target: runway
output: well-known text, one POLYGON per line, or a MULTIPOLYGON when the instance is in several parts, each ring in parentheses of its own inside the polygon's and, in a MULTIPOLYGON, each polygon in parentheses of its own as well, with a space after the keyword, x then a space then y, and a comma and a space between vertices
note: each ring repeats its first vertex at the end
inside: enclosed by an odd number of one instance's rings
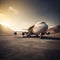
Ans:
POLYGON ((23 38, 19 36, 0 36, 0 60, 60 60, 60 40, 56 38, 57 39, 51 39, 53 38, 47 39, 49 38, 44 38, 40 39, 39 37, 29 37, 23 38))

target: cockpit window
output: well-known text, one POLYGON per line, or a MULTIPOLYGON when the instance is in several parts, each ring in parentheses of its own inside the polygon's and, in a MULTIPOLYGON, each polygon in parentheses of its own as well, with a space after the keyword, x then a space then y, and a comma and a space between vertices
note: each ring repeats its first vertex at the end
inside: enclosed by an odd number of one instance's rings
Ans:
POLYGON ((45 24, 45 22, 41 22, 40 24, 45 24))

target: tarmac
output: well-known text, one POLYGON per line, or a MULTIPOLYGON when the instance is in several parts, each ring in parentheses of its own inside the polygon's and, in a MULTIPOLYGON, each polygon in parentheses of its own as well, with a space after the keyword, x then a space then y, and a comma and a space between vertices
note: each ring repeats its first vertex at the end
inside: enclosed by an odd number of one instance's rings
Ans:
POLYGON ((47 37, 45 36, 40 39, 39 37, 27 37, 13 36, 0 36, 0 60, 60 60, 60 38, 58 37, 47 37))

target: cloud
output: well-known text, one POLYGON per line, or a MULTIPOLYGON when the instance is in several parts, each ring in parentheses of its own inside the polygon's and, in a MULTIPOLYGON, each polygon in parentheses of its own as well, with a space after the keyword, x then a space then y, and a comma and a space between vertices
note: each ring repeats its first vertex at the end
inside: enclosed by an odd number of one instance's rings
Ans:
POLYGON ((18 11, 14 8, 11 6, 9 6, 8 9, 9 10, 15 13, 16 14, 18 14, 18 11))
POLYGON ((0 16, 6 16, 2 13, 0 13, 0 16))

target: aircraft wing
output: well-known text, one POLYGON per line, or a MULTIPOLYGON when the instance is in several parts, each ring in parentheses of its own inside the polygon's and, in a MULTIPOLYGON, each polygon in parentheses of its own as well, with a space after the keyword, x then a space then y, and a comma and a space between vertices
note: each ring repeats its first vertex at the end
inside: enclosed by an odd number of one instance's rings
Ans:
POLYGON ((28 29, 22 29, 21 32, 28 32, 28 29))

